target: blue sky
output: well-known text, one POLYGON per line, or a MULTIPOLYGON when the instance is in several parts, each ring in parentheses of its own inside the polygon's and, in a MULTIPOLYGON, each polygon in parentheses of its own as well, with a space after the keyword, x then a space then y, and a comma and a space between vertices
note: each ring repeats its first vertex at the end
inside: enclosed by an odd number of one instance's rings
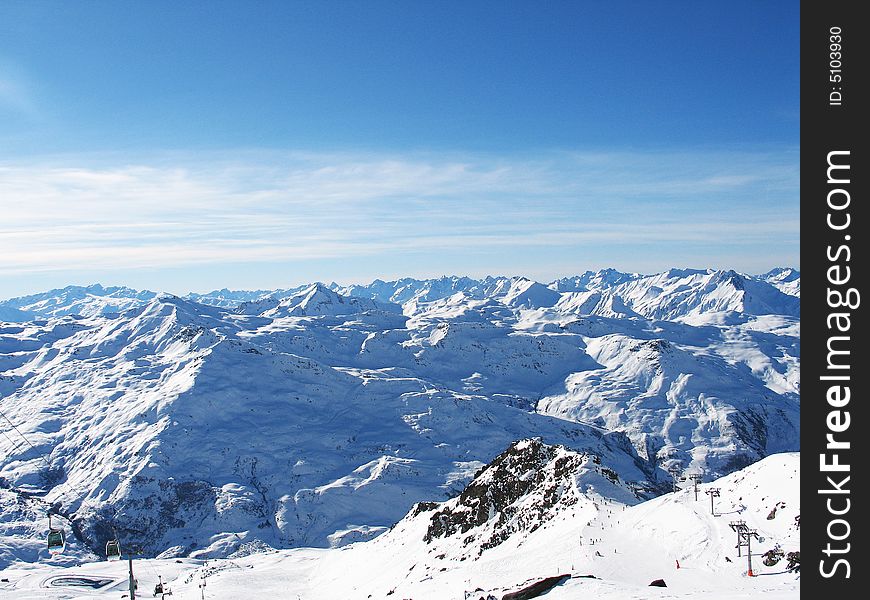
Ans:
POLYGON ((672 266, 719 267, 759 273, 777 265, 799 266, 799 9, 797 2, 169 2, 33 2, 5 0, 0 12, 0 298, 71 284, 104 283, 170 291, 285 287, 312 280, 356 282, 401 276, 521 274, 544 280, 605 266, 647 273, 672 266))

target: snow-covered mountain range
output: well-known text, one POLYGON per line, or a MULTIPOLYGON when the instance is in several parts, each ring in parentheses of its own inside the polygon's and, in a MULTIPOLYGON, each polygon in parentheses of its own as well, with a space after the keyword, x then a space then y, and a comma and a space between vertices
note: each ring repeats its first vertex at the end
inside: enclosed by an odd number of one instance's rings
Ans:
POLYGON ((0 565, 35 560, 44 544, 36 518, 52 506, 72 534, 67 560, 85 560, 115 534, 150 555, 219 557, 264 547, 341 546, 380 535, 418 502, 455 502, 477 471, 519 439, 535 437, 565 449, 544 451, 548 462, 564 459, 603 496, 630 505, 670 490, 670 468, 703 475, 705 481, 724 476, 772 454, 799 450, 799 273, 784 270, 754 277, 730 271, 673 270, 648 276, 605 270, 544 284, 518 277, 407 279, 356 286, 314 284, 279 291, 217 292, 179 297, 124 288, 72 287, 0 303, 0 464, 0 565))

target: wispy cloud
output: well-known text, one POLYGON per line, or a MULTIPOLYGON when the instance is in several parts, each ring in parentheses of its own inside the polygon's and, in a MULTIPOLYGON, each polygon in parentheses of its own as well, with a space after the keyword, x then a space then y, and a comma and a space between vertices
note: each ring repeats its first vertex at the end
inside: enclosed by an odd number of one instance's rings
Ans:
POLYGON ((102 271, 212 264, 272 263, 368 256, 385 261, 398 254, 501 252, 510 273, 509 262, 529 247, 561 257, 566 250, 605 245, 667 254, 688 243, 738 247, 742 244, 764 245, 798 238, 797 160, 775 153, 557 153, 531 158, 432 154, 403 156, 343 153, 317 154, 252 152, 236 156, 186 157, 169 166, 163 159, 132 165, 82 166, 71 160, 42 164, 0 164, 0 274, 97 269, 102 271))
POLYGON ((39 117, 39 113, 32 89, 28 79, 20 68, 12 62, 0 56, 0 116, 6 112, 17 118, 35 119, 39 117))

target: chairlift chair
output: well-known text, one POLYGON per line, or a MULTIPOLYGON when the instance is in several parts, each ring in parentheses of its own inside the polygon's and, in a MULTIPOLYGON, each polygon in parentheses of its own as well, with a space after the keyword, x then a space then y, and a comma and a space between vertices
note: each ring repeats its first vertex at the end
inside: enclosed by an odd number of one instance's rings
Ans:
POLYGON ((121 554, 119 542, 117 539, 108 541, 106 548, 106 556, 108 561, 116 561, 121 558, 121 554))
POLYGON ((160 581, 155 585, 153 596, 156 597, 159 595, 163 598, 166 596, 172 595, 172 590, 167 586, 166 586, 162 580, 162 576, 158 576, 160 581))

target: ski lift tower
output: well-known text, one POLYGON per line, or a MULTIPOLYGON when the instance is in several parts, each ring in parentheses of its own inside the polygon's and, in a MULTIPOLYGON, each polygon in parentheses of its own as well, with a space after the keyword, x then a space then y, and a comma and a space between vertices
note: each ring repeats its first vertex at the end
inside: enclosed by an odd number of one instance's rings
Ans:
POLYGON ((687 476, 687 478, 692 480, 694 487, 695 501, 699 500, 698 499, 698 483, 702 478, 702 474, 698 473, 694 473, 687 476))
POLYGON ((742 556, 741 555, 742 541, 742 533, 748 530, 748 526, 746 524, 744 520, 732 521, 734 522, 729 523, 729 527, 736 532, 737 536, 737 541, 738 557, 742 556))
POLYGON ((745 545, 747 548, 747 561, 748 567, 747 576, 752 577, 754 576, 751 563, 751 540, 753 537, 759 541, 759 536, 756 529, 749 529, 747 528, 739 533, 741 540, 738 545, 745 545))
POLYGON ((133 556, 131 552, 128 556, 128 561, 129 577, 128 581, 129 587, 129 596, 131 600, 135 600, 136 596, 137 583, 134 575, 133 568, 133 556))
POLYGON ((714 498, 721 497, 720 488, 710 488, 704 492, 709 495, 711 500, 711 514, 715 517, 714 502, 714 498))
POLYGON ((672 478, 673 484, 673 492, 676 492, 680 490, 678 485, 678 481, 682 478, 680 477, 681 469, 674 465, 669 468, 668 471, 672 478))

